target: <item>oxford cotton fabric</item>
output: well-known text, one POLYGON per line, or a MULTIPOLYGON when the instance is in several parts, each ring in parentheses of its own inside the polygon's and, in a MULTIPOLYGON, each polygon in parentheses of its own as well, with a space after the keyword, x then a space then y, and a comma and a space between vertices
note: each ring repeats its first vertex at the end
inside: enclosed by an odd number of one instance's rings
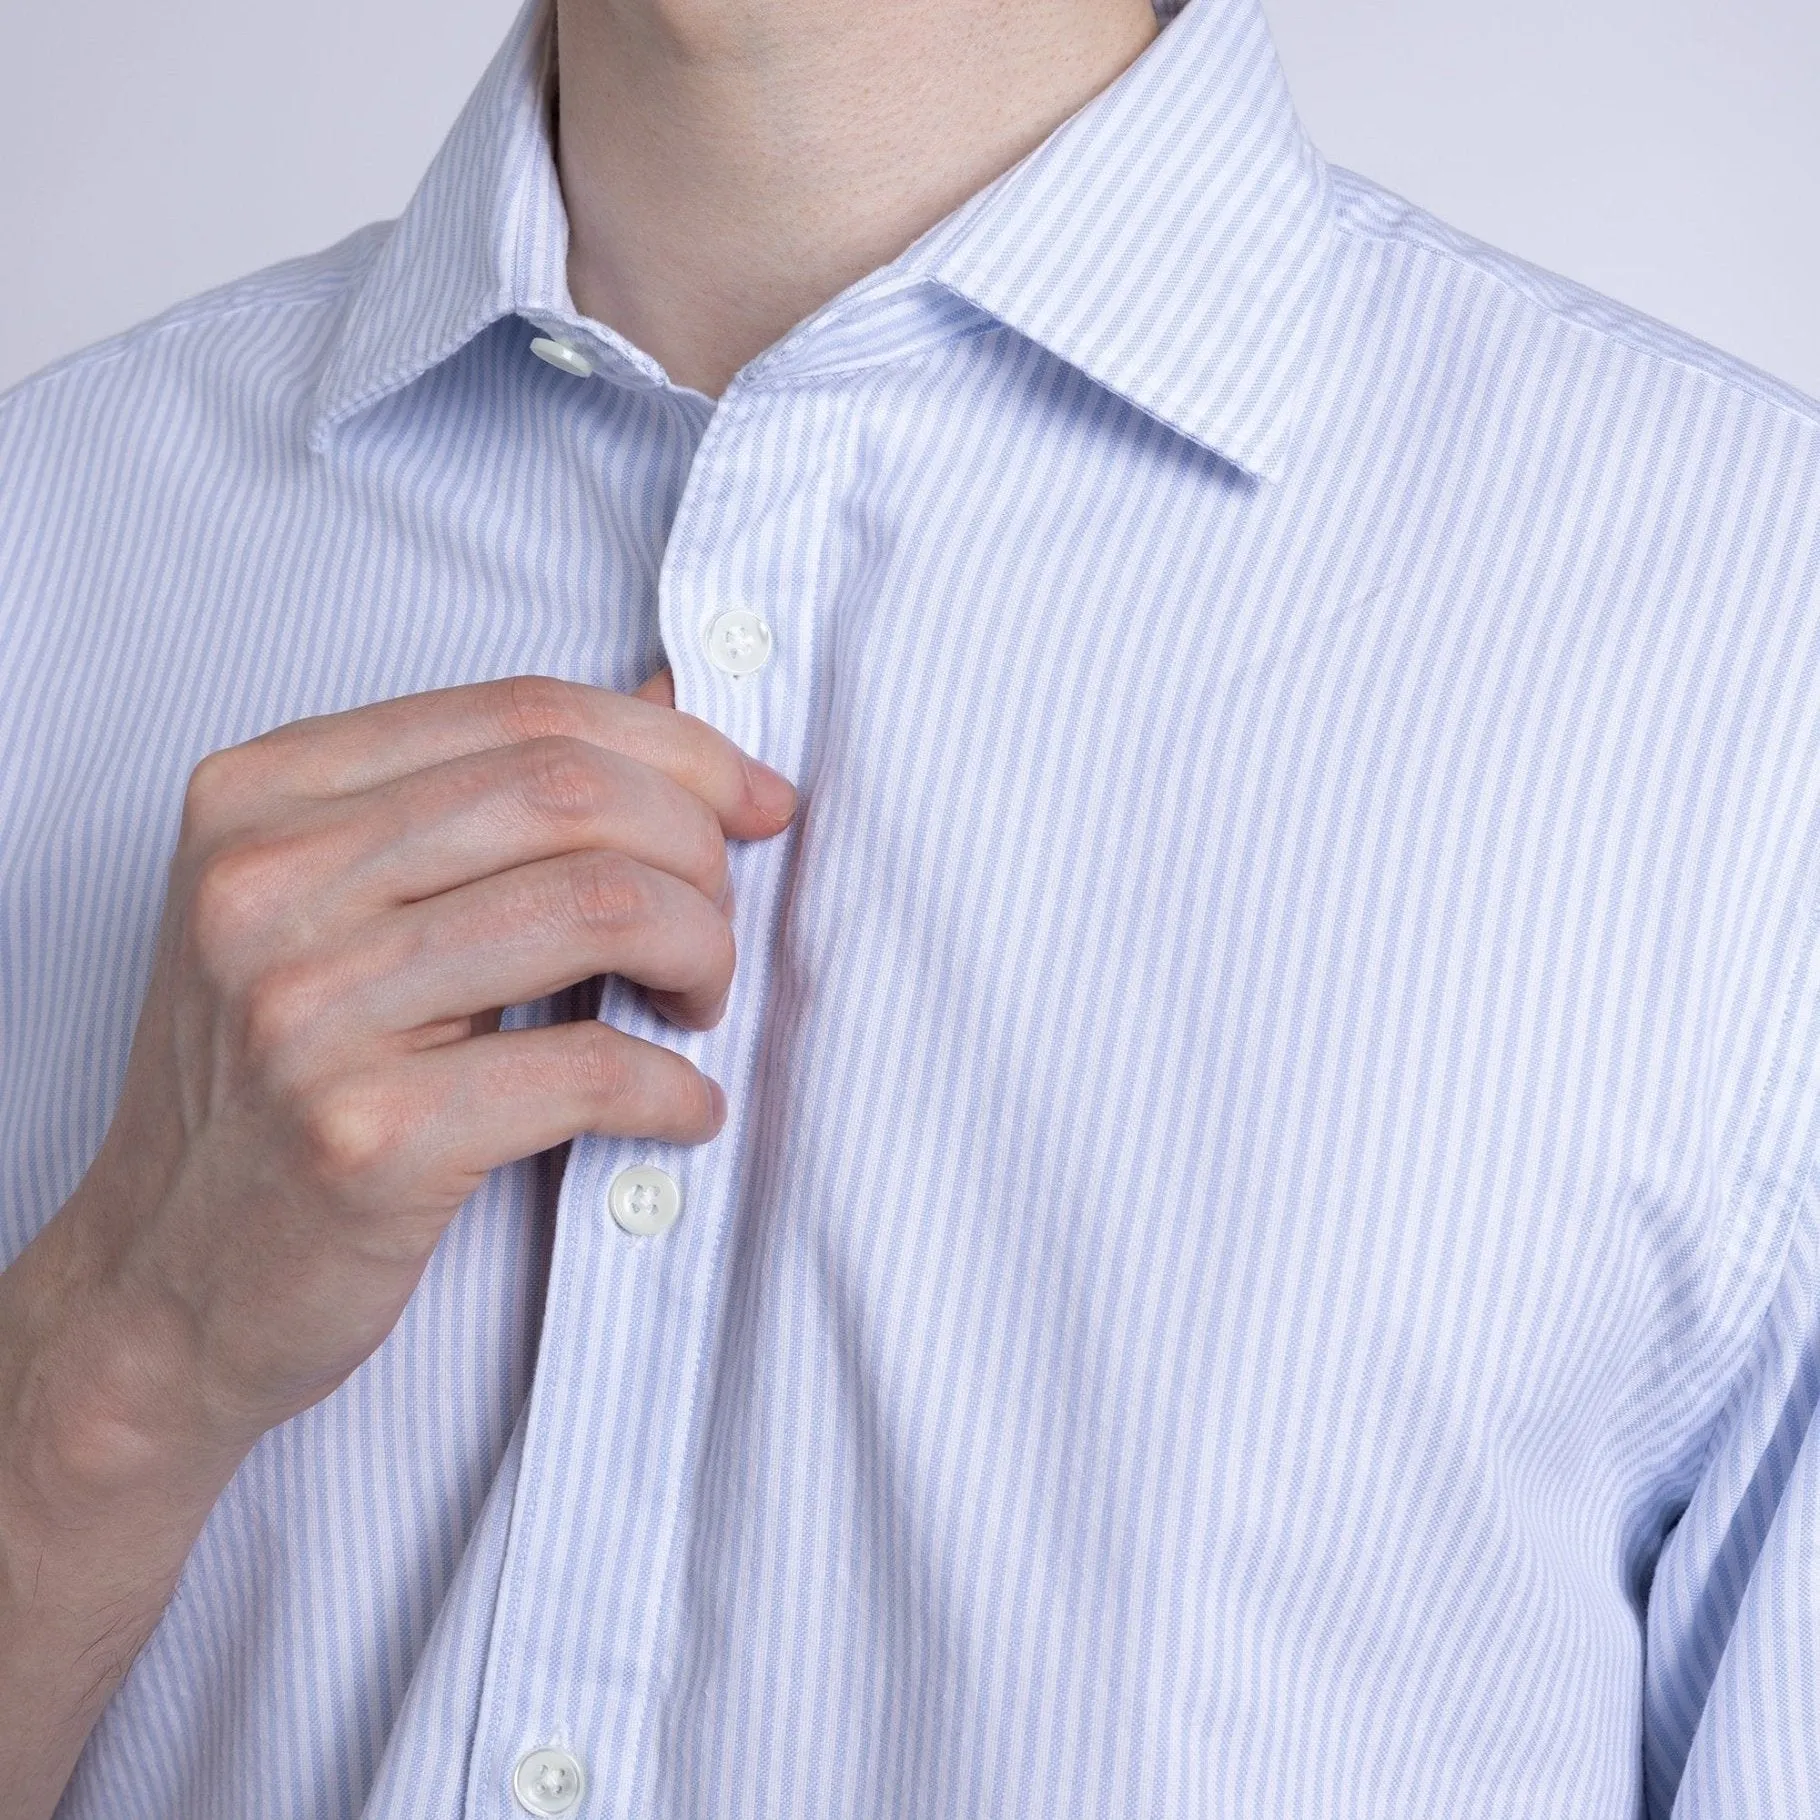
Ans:
POLYGON ((165 1618, 91 1737, 60 1820, 507 1820, 518 1755, 553 1744, 586 1764, 588 1820, 1609 1817, 1739 1820, 1820 1813, 1820 1245, 1816 1201, 1820 771, 1820 415, 1809 401, 1669 330, 1478 244, 1318 156, 1297 125, 1254 0, 1192 0, 1130 70, 1019 166, 704 399, 571 305, 534 7, 526 9, 403 218, 213 294, 46 371, 0 403, 0 1203, 11 1257, 73 1190, 108 1124, 143 988, 186 774, 201 755, 293 718, 476 678, 540 671, 625 688, 669 661, 680 702, 801 782, 793 830, 735 853, 739 979, 717 1030, 676 1032, 616 981, 513 1010, 514 1023, 596 1014, 686 1051, 728 1087, 730 1123, 699 1149, 589 1138, 496 1173, 458 1214, 397 1330, 345 1387, 256 1446, 210 1518, 165 1618), (685 1209, 661 1238, 632 1239, 607 1214, 608 1183, 635 1162, 672 1171, 685 1209), (763 612, 774 654, 746 679, 713 667, 701 633, 729 609, 763 612), (529 354, 540 331, 582 347, 597 375, 568 378, 529 354))

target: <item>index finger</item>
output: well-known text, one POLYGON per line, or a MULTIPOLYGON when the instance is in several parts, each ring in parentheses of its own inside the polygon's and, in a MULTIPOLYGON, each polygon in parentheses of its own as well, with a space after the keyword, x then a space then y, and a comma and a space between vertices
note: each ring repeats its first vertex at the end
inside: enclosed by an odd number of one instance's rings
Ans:
POLYGON ((250 741, 243 751, 262 756, 278 774, 287 793, 320 799, 356 794, 455 758, 556 735, 584 740, 659 770, 709 804, 735 839, 774 833, 794 811, 795 790, 780 774, 748 755, 709 723, 653 699, 543 675, 522 675, 420 693, 288 723, 250 741))

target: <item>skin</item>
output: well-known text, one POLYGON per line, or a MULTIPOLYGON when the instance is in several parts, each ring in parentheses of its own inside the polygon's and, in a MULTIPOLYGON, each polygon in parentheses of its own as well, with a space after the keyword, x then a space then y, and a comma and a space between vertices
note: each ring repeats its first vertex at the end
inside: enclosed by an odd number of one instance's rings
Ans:
POLYGON ((1132 62, 1158 31, 1149 0, 681 0, 557 0, 560 96, 559 168, 572 231, 569 280, 578 307, 657 357, 676 381, 718 397, 733 373, 823 303, 882 264, 1027 153, 1132 62))
MULTIPOLYGON (((77 1191, 0 1278, 0 1820, 46 1820, 108 1698, 155 1626, 209 1509, 258 1437, 335 1390, 390 1332, 450 1218, 491 1169, 586 1132, 700 1143, 724 1123, 721 1091, 675 1052, 591 1021, 503 1033, 499 1010, 607 972, 636 981, 679 1028, 710 1028, 737 987, 725 842, 773 838, 795 814, 794 790, 674 703, 665 671, 630 696, 534 676, 444 690, 294 723, 203 760, 189 780, 152 975, 113 1123, 77 1191)), ((657 355, 675 379, 715 396, 749 359, 1022 156, 1130 63, 1156 31, 1147 0, 934 0, 858 8, 846 0, 559 0, 559 167, 572 225, 570 285, 580 307, 657 355)))

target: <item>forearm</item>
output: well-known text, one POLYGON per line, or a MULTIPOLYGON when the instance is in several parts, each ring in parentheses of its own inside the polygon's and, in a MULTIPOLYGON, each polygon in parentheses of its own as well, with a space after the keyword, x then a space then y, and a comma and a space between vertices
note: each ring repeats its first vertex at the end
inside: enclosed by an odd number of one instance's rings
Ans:
POLYGON ((58 1216, 0 1277, 0 1820, 46 1820, 56 1805, 88 1734, 162 1613, 200 1527, 232 1468, 232 1460, 179 1443, 177 1403, 147 1328, 97 1276, 74 1206, 58 1216))

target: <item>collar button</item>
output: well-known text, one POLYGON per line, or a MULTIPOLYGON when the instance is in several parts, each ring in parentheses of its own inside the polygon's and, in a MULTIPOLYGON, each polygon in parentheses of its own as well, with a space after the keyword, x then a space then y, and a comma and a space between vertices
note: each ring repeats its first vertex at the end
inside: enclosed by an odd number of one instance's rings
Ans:
POLYGON ((587 355, 579 348, 568 342, 540 336, 530 341, 530 351, 551 366, 578 378, 586 378, 593 375, 594 367, 587 355))

